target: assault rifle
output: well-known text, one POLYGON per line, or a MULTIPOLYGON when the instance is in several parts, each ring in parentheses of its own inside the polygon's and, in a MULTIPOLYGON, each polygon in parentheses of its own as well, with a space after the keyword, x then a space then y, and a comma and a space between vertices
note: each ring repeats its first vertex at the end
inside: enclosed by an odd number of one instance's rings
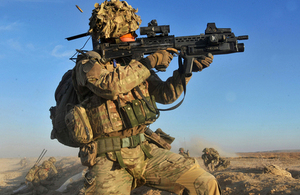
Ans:
MULTIPOLYGON (((134 59, 140 60, 146 54, 151 54, 159 50, 164 50, 168 48, 174 48, 180 51, 179 60, 179 70, 187 76, 191 75, 192 73, 193 60, 198 57, 211 53, 212 55, 227 54, 239 52, 244 52, 244 43, 238 43, 238 40, 247 40, 249 35, 240 36, 236 36, 232 33, 230 28, 217 28, 215 23, 208 23, 204 34, 189 36, 176 37, 173 35, 167 35, 170 31, 169 25, 157 25, 157 20, 152 20, 148 25, 148 27, 140 27, 140 34, 148 37, 138 38, 133 42, 124 42, 115 44, 109 43, 100 43, 94 40, 93 41, 93 50, 99 53, 103 60, 115 59, 117 58, 130 56, 134 59), (182 64, 182 57, 184 60, 184 64, 182 64)), ((89 33, 84 33, 82 34, 66 38, 68 41, 90 35, 89 33)))

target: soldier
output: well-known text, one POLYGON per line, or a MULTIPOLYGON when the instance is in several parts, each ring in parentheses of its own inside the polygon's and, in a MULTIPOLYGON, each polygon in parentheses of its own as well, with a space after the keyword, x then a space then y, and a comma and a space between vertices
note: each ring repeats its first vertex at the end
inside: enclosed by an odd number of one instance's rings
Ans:
MULTIPOLYGON (((153 123, 157 118, 156 102, 166 104, 176 101, 183 92, 182 77, 187 83, 192 76, 184 78, 177 69, 167 81, 162 81, 152 69, 167 68, 177 50, 171 48, 167 50, 160 50, 138 61, 130 58, 121 58, 109 60, 103 59, 96 51, 82 52, 77 56, 76 65, 73 72, 73 83, 79 99, 85 107, 93 132, 93 141, 81 147, 79 153, 82 164, 88 166, 89 170, 85 176, 85 186, 80 193, 88 195, 107 194, 129 195, 132 189, 144 185, 179 194, 186 194, 197 195, 204 194, 215 195, 220 194, 220 189, 214 176, 202 169, 194 158, 184 158, 179 154, 174 153, 147 139, 144 133, 147 129, 147 125, 153 123)), ((141 20, 134 9, 124 1, 113 0, 104 2, 100 5, 96 3, 90 19, 90 32, 94 40, 101 41, 101 43, 116 43, 134 41, 137 36, 135 32, 139 27, 141 20)), ((204 60, 194 60, 193 72, 198 72, 212 64, 213 57, 204 57, 204 60)))
POLYGON ((21 167, 24 167, 28 165, 28 162, 26 157, 25 157, 21 159, 19 163, 21 167))
POLYGON ((47 193, 48 189, 45 187, 48 185, 52 185, 53 183, 53 177, 57 174, 57 170, 54 164, 57 160, 53 157, 51 157, 47 160, 46 160, 39 166, 35 164, 29 171, 26 176, 25 179, 26 188, 23 189, 19 191, 18 190, 13 194, 21 194, 33 191, 33 194, 43 194, 47 193))
POLYGON ((48 161, 44 161, 35 174, 34 178, 32 182, 33 186, 33 194, 38 194, 36 195, 43 194, 44 194, 48 192, 48 190, 46 186, 54 184, 52 183, 54 182, 50 181, 49 173, 51 169, 51 163, 48 161))
POLYGON ((50 170, 49 174, 50 178, 52 178, 56 176, 57 176, 58 172, 54 164, 56 163, 56 159, 54 157, 50 157, 48 160, 48 161, 50 165, 50 170))
POLYGON ((40 166, 35 165, 30 169, 25 178, 25 184, 18 189, 14 191, 13 190, 13 194, 32 194, 36 195, 45 194, 48 192, 47 186, 52 185, 53 183, 53 177, 57 171, 54 165, 53 166, 53 162, 56 158, 52 157, 47 160, 43 162, 40 166), (53 172, 55 173, 50 173, 53 172))
POLYGON ((190 157, 188 149, 186 153, 184 150, 184 148, 179 148, 179 154, 185 157, 190 157))
POLYGON ((211 148, 204 148, 202 152, 205 153, 202 156, 202 158, 206 167, 209 169, 207 170, 214 171, 215 166, 218 164, 219 164, 219 154, 215 149, 211 148))
POLYGON ((202 158, 206 167, 211 171, 214 171, 216 167, 217 168, 226 168, 230 165, 230 161, 226 160, 223 158, 221 158, 218 152, 218 151, 213 148, 206 148, 201 152, 205 153, 202 155, 202 158))

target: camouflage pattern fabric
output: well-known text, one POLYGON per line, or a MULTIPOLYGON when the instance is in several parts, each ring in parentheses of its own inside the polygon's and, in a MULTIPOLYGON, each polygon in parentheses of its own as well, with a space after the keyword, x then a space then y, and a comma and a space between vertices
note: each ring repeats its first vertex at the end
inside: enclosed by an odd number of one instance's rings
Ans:
POLYGON ((69 131, 70 136, 75 143, 82 144, 86 144, 92 141, 93 137, 92 129, 87 115, 85 109, 81 104, 73 106, 73 107, 65 116, 66 125, 69 131))
MULTIPOLYGON (((145 97, 152 95, 155 97, 155 101, 159 103, 166 104, 173 103, 180 96, 183 91, 183 86, 181 82, 180 74, 177 70, 173 72, 173 77, 168 78, 164 83, 153 71, 149 71, 146 67, 139 62, 135 60, 130 61, 128 65, 124 66, 119 66, 111 71, 106 68, 113 62, 107 62, 105 65, 98 61, 87 59, 82 56, 78 56, 78 61, 74 69, 75 74, 74 86, 79 94, 84 97, 92 91, 94 95, 90 96, 90 102, 86 108, 87 113, 90 118, 90 123, 92 127, 95 138, 108 135, 112 133, 119 132, 126 129, 119 112, 119 108, 136 99, 142 100, 141 96, 134 88, 138 86, 145 97)), ((190 77, 185 80, 188 82, 190 77)))
POLYGON ((26 182, 32 182, 34 179, 35 175, 39 168, 37 165, 34 165, 29 171, 25 177, 26 182))
POLYGON ((35 175, 35 177, 33 181, 34 186, 35 185, 39 185, 48 178, 48 174, 50 170, 49 168, 44 168, 43 167, 39 168, 39 169, 35 175))
POLYGON ((139 11, 136 9, 134 9, 125 1, 114 0, 108 1, 107 0, 101 4, 97 3, 94 5, 95 9, 93 10, 89 25, 90 25, 89 31, 94 39, 99 41, 101 37, 102 38, 118 38, 127 33, 136 31, 141 23, 141 17, 135 14, 139 11))
POLYGON ((150 159, 145 159, 140 150, 131 149, 135 151, 131 158, 126 158, 126 164, 130 164, 132 166, 126 169, 120 167, 120 165, 107 157, 98 157, 96 165, 90 168, 88 174, 86 174, 85 190, 81 190, 81 194, 91 195, 102 194, 129 195, 131 190, 142 185, 144 185, 171 192, 178 194, 180 194, 184 191, 185 187, 183 184, 191 178, 194 180, 188 182, 192 187, 194 192, 199 195, 210 194, 220 194, 217 183, 214 177, 200 168, 197 162, 194 158, 185 158, 168 150, 160 148, 153 144, 148 144, 151 149, 151 153, 154 157, 150 159), (215 193, 209 193, 209 189, 213 189, 215 193))
POLYGON ((54 164, 56 161, 57 160, 53 161, 52 158, 53 158, 52 156, 49 160, 48 158, 49 165, 50 163, 50 168, 49 177, 52 177, 58 174, 58 172, 54 164))
POLYGON ((218 163, 215 167, 216 170, 220 170, 225 169, 230 165, 230 161, 223 158, 219 158, 219 165, 218 163))
MULTIPOLYGON (((156 102, 163 104, 170 104, 177 100, 183 92, 183 86, 180 73, 176 70, 173 72, 173 76, 169 77, 166 81, 162 81, 152 70, 149 71, 143 64, 136 60, 132 60, 124 66, 119 65, 110 71, 107 67, 112 67, 113 62, 102 63, 98 60, 87 59, 82 55, 78 60, 74 69, 74 86, 81 97, 85 97, 91 103, 87 103, 87 114, 93 109, 98 109, 98 113, 93 111, 90 122, 93 130, 94 138, 99 137, 110 137, 117 136, 121 138, 135 135, 145 132, 147 125, 146 123, 133 128, 126 128, 120 114, 120 108, 136 100, 142 100, 142 97, 135 88, 138 86, 143 96, 154 96, 156 102), (99 128, 93 128, 95 122, 99 128)), ((99 194, 124 194, 129 195, 131 190, 141 185, 145 185, 172 192, 179 194, 186 188, 193 194, 219 194, 219 189, 216 179, 210 174, 201 169, 194 158, 189 157, 185 158, 168 150, 160 148, 154 144, 150 144, 146 141, 134 148, 121 148, 121 156, 127 168, 122 168, 113 152, 107 152, 105 156, 100 156, 96 158, 96 164, 89 167, 89 171, 86 175, 85 187, 80 194, 94 195, 99 194), (141 146, 149 151, 153 157, 151 158, 146 158, 141 146)), ((187 84, 191 77, 186 77, 187 84)))
POLYGON ((214 171, 215 167, 220 163, 220 156, 218 152, 213 148, 206 148, 202 151, 205 152, 202 156, 202 158, 206 167, 209 169, 211 170, 209 171, 214 171))
POLYGON ((50 158, 50 159, 43 162, 41 166, 39 166, 34 176, 34 179, 32 180, 33 194, 40 195, 46 194, 48 191, 48 190, 47 186, 52 184, 54 182, 50 179, 54 178, 52 177, 57 174, 57 170, 53 163, 53 157, 50 158))

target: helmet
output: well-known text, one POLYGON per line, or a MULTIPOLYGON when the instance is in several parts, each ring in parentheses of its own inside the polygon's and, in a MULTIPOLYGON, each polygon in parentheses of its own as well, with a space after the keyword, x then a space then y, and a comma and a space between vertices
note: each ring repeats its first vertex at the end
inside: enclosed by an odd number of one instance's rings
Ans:
POLYGON ((204 148, 202 152, 205 153, 209 151, 209 148, 204 148))
POLYGON ((47 160, 53 163, 57 162, 55 161, 57 160, 53 157, 51 157, 47 160))
POLYGON ((46 169, 49 169, 51 166, 49 162, 48 161, 44 161, 42 164, 42 167, 46 169))
POLYGON ((109 1, 105 0, 104 2, 99 5, 99 3, 95 3, 95 8, 92 12, 92 15, 89 20, 90 20, 89 24, 90 28, 89 31, 94 39, 98 41, 102 38, 118 38, 126 34, 136 31, 141 23, 142 22, 140 16, 136 15, 139 9, 133 9, 126 1, 114 0, 109 1))
POLYGON ((183 150, 184 152, 184 148, 179 148, 179 151, 183 150))

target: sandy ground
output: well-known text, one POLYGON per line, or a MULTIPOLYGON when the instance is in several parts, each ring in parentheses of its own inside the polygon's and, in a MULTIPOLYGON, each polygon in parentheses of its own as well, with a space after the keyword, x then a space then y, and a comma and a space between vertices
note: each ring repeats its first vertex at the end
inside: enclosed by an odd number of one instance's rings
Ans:
MULTIPOLYGON (((224 195, 275 195, 279 194, 300 195, 300 153, 296 152, 279 152, 277 153, 244 153, 238 154, 239 157, 226 158, 231 161, 231 165, 227 169, 221 170, 217 170, 212 173, 217 179, 221 186, 224 195), (264 168, 269 165, 275 165, 290 173, 290 177, 268 173, 264 173, 264 168)), ((11 195, 13 191, 23 185, 25 175, 35 162, 36 158, 27 159, 29 164, 22 168, 19 163, 21 159, 19 158, 8 158, 6 159, 0 159, 0 195, 11 195)), ((50 191, 45 195, 75 195, 82 186, 82 180, 69 185, 66 192, 62 193, 56 191, 67 179, 76 174, 82 172, 85 168, 80 164, 80 160, 76 157, 57 157, 56 165, 59 172, 59 175, 54 184, 54 185, 48 187, 50 191)), ((171 193, 143 186, 132 191, 130 195, 175 195, 171 193)), ((203 163, 200 157, 196 157, 202 167, 203 167, 203 163)))

